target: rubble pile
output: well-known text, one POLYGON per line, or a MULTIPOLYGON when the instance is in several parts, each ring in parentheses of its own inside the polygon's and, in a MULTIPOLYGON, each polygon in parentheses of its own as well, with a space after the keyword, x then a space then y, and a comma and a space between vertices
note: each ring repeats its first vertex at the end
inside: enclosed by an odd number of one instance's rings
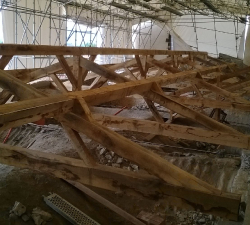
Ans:
POLYGON ((118 168, 120 168, 132 171, 137 171, 139 170, 139 166, 135 164, 132 163, 126 159, 116 154, 112 151, 110 151, 107 149, 99 145, 96 149, 96 154, 98 158, 100 164, 101 164, 118 168))

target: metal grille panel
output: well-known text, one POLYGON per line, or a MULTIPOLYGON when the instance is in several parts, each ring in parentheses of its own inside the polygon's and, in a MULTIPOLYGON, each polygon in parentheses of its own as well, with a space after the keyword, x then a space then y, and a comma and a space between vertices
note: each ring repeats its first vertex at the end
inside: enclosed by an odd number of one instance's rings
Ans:
POLYGON ((52 194, 46 197, 44 197, 44 199, 47 205, 48 205, 65 218, 73 224, 78 225, 101 225, 95 221, 91 218, 78 209, 67 201, 58 195, 54 193, 52 193, 52 194))

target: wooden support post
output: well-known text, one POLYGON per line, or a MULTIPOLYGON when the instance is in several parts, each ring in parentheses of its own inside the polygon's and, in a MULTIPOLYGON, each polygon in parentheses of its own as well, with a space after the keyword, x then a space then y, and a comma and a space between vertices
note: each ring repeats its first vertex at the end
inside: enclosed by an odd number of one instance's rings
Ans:
POLYGON ((73 56, 73 74, 75 78, 75 80, 78 80, 79 76, 81 76, 82 72, 82 67, 80 65, 80 56, 73 56))
MULTIPOLYGON (((81 67, 81 72, 78 77, 77 90, 81 90, 81 87, 89 71, 86 69, 81 67)), ((91 55, 89 58, 90 61, 94 62, 94 61, 96 57, 96 55, 91 55)), ((80 58, 78 59, 80 60, 80 58)), ((80 61, 78 62, 80 63, 80 61)))
POLYGON ((135 57, 138 67, 140 71, 141 75, 142 78, 146 78, 146 74, 143 68, 143 66, 139 55, 135 55, 135 57))
POLYGON ((68 64, 63 55, 57 55, 58 60, 61 65, 61 66, 64 70, 68 78, 72 85, 72 89, 75 90, 76 90, 77 84, 76 79, 68 64))

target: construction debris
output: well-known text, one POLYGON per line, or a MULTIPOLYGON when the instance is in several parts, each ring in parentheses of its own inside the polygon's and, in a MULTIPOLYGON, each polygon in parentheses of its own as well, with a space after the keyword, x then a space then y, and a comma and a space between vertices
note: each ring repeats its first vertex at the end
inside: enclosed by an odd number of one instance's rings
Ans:
POLYGON ((52 218, 51 214, 42 210, 38 207, 36 208, 34 208, 32 212, 32 215, 31 215, 36 225, 42 225, 47 224, 45 223, 52 220, 52 218))
POLYGON ((14 213, 15 215, 19 217, 23 215, 26 211, 26 207, 21 203, 16 201, 13 207, 10 211, 10 214, 14 213))

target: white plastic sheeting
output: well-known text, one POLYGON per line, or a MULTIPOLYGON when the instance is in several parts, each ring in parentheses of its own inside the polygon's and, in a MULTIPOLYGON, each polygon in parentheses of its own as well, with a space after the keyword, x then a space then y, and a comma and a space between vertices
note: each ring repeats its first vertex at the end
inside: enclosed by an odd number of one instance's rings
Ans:
MULTIPOLYGON (((66 41, 66 23, 62 20, 52 19, 47 15, 39 14, 39 10, 40 11, 50 12, 56 16, 61 16, 65 15, 65 11, 63 7, 58 4, 52 1, 51 6, 49 1, 41 1, 37 0, 33 1, 20 0, 15 4, 5 8, 1 11, 2 15, 3 29, 3 35, 4 43, 26 44, 47 45, 65 45, 66 41), (31 11, 21 10, 27 8, 31 11), (32 12, 33 9, 37 13, 32 12)), ((48 66, 52 61, 54 62, 56 60, 39 57, 27 56, 21 56, 17 57, 14 57, 8 66, 9 70, 14 68, 18 69, 48 66)))
MULTIPOLYGON (((151 21, 148 21, 141 23, 141 25, 135 24, 133 27, 134 32, 133 37, 133 48, 144 49, 152 49, 167 50, 168 48, 168 41, 166 40, 169 36, 169 34, 173 37, 172 50, 183 50, 192 51, 192 49, 188 44, 184 42, 180 36, 173 30, 171 30, 166 24, 156 23, 152 23, 151 21)), ((155 58, 159 59, 164 58, 164 56, 158 56, 155 58)))
POLYGON ((188 15, 177 18, 173 25, 173 29, 188 45, 192 46, 194 50, 204 51, 208 52, 211 56, 217 57, 219 53, 226 54, 235 57, 237 57, 240 45, 241 36, 244 35, 245 24, 243 24, 232 21, 216 18, 214 24, 214 18, 209 16, 196 15, 194 21, 194 16, 188 15))

